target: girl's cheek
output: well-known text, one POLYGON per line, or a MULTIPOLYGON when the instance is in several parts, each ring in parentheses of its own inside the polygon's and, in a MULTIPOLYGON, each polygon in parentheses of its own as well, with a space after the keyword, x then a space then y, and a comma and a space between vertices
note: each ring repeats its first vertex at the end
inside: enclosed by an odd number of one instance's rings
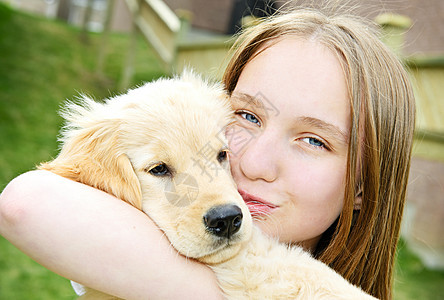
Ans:
POLYGON ((309 203, 314 206, 328 206, 337 202, 343 196, 344 192, 343 176, 346 176, 339 167, 324 160, 316 160, 308 159, 302 155, 294 155, 292 163, 287 165, 288 167, 286 178, 292 178, 290 188, 293 194, 297 194, 299 198, 310 199, 309 203))
POLYGON ((254 134, 247 129, 237 125, 234 125, 227 129, 226 134, 231 155, 231 157, 235 157, 241 154, 248 146, 254 138, 254 134))

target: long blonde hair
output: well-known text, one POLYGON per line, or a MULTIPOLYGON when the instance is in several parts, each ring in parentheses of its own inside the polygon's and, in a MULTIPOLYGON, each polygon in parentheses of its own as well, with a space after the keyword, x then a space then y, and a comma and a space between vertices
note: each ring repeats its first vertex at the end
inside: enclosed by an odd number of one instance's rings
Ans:
POLYGON ((351 106, 351 128, 348 153, 348 161, 344 203, 343 210, 338 219, 324 235, 315 254, 317 258, 330 266, 352 283, 361 287, 369 293, 381 299, 391 299, 393 268, 408 179, 415 118, 414 97, 407 73, 398 59, 379 39, 373 25, 360 18, 343 14, 328 15, 319 11, 310 9, 300 9, 275 15, 244 31, 239 37, 233 48, 233 56, 224 74, 223 81, 229 94, 233 92, 243 68, 264 46, 268 47, 278 40, 290 35, 318 41, 336 53, 342 65, 348 86, 351 106), (354 203, 357 193, 363 196, 360 210, 354 210, 354 203))

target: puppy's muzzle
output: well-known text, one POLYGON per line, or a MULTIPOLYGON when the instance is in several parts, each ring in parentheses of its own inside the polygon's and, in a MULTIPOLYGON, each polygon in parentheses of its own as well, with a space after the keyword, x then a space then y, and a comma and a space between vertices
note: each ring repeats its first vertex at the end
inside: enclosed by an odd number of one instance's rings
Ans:
POLYGON ((207 230, 212 234, 216 236, 229 239, 237 232, 238 232, 242 224, 243 215, 241 210, 238 206, 230 204, 231 205, 222 205, 211 208, 204 216, 203 221, 207 230))

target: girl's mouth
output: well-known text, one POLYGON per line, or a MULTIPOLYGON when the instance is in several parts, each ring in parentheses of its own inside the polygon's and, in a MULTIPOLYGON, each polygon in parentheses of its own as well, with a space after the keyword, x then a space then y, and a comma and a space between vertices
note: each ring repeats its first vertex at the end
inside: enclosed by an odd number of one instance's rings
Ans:
POLYGON ((242 190, 238 190, 240 195, 241 195, 249 210, 254 220, 255 219, 259 219, 267 216, 271 214, 273 210, 274 210, 278 207, 277 206, 266 201, 258 197, 252 195, 242 190))

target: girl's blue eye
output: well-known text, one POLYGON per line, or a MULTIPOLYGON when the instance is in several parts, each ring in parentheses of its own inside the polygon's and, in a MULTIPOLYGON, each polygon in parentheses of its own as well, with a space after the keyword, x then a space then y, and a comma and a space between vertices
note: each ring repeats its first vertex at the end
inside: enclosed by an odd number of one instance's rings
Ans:
POLYGON ((252 114, 245 112, 241 112, 240 115, 245 119, 250 122, 257 124, 260 124, 259 120, 252 114))
POLYGON ((326 148, 325 144, 319 140, 315 138, 309 137, 307 138, 303 138, 302 140, 311 145, 315 147, 319 147, 326 148))

